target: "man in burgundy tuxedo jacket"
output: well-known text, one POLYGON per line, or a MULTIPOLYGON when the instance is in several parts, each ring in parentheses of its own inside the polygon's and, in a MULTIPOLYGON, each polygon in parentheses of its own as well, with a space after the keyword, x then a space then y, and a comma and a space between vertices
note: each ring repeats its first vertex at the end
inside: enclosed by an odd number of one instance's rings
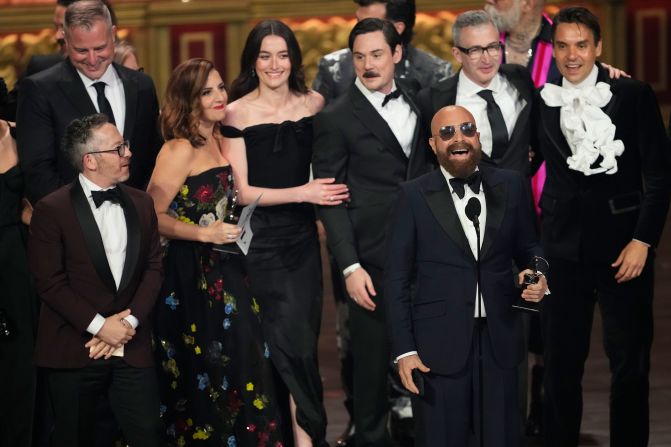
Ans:
POLYGON ((106 115, 99 114, 72 121, 65 133, 64 146, 68 157, 80 174, 73 182, 46 196, 36 206, 30 228, 29 261, 43 305, 40 317, 35 354, 36 365, 46 368, 48 385, 55 417, 55 428, 52 438, 52 446, 89 446, 95 444, 95 407, 99 397, 106 393, 116 418, 128 442, 135 446, 157 446, 161 444, 161 423, 159 417, 159 402, 151 349, 151 314, 161 283, 161 260, 157 221, 151 199, 146 193, 120 184, 128 178, 131 150, 114 125, 108 123, 106 115))

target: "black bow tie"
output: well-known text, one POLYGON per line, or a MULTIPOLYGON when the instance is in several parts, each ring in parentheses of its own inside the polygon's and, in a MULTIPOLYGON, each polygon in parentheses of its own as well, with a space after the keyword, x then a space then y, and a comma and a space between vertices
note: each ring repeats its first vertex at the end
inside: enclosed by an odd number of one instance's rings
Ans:
POLYGON ((121 203, 121 197, 119 187, 115 187, 104 191, 91 191, 93 201, 97 209, 106 201, 119 204, 121 203))
POLYGON ((386 95, 382 103, 382 107, 383 107, 391 100, 399 98, 402 94, 401 89, 397 89, 386 95))
POLYGON ((454 191, 460 199, 463 199, 465 194, 465 185, 467 184, 474 193, 478 194, 480 190, 481 178, 480 171, 475 171, 470 175, 466 178, 453 178, 449 180, 451 186, 454 191))

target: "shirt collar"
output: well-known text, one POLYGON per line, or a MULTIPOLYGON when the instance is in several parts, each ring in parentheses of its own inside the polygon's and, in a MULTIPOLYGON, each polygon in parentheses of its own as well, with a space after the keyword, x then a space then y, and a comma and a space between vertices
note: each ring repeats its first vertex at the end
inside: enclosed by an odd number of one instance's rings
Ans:
POLYGON ((483 87, 479 85, 474 82, 466 75, 462 68, 459 72, 459 77, 458 84, 460 93, 466 96, 475 96, 479 92, 484 89, 489 89, 495 94, 499 92, 502 88, 501 81, 501 75, 498 73, 493 77, 488 86, 483 87))
MULTIPOLYGON (((447 171, 443 166, 440 166, 441 173, 442 173, 447 183, 451 193, 454 194, 454 190, 451 185, 450 182, 451 179, 455 178, 452 174, 447 171)), ((479 167, 477 166, 476 165, 475 171, 479 171, 479 167)), ((482 192, 482 187, 481 190, 482 192)))
POLYGON ((91 198, 91 191, 100 191, 114 188, 117 185, 113 185, 106 188, 103 188, 99 186, 91 180, 86 177, 83 173, 79 173, 79 180, 85 195, 87 198, 91 198))
POLYGON ((562 87, 569 88, 579 89, 583 89, 595 86, 597 82, 598 74, 598 68, 596 64, 595 64, 592 69, 590 73, 584 80, 577 84, 573 84, 565 78, 562 78, 562 87))
MULTIPOLYGON (((382 103, 386 95, 384 93, 377 91, 371 91, 363 84, 358 76, 357 76, 355 81, 355 85, 372 105, 373 105, 377 108, 381 108, 382 103)), ((397 87, 394 80, 392 80, 392 87, 390 93, 396 90, 397 87)))
POLYGON ((95 82, 104 81, 107 85, 111 86, 116 84, 118 77, 114 68, 113 69, 113 64, 110 64, 106 70, 100 78, 96 80, 91 79, 82 73, 78 69, 77 72, 81 79, 84 84, 87 88, 92 86, 95 82))

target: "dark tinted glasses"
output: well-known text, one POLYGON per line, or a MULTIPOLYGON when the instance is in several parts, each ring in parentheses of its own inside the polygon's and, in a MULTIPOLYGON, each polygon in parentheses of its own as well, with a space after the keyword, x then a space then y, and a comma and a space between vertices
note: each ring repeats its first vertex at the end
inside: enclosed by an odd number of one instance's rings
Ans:
POLYGON ((475 123, 471 122, 465 122, 458 125, 459 126, 450 125, 444 126, 439 129, 439 134, 433 137, 439 136, 441 140, 446 142, 450 140, 455 137, 457 126, 461 133, 466 137, 472 137, 476 134, 477 130, 475 123))

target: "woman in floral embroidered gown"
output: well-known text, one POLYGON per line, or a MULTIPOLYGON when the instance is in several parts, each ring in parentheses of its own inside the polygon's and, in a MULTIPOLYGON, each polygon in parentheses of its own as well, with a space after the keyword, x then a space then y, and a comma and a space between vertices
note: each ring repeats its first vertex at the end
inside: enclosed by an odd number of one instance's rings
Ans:
POLYGON ((242 256, 223 254, 212 249, 213 244, 233 243, 240 234, 237 226, 222 221, 230 207, 234 189, 231 168, 221 152, 221 136, 213 129, 224 118, 227 96, 222 79, 209 60, 191 59, 177 67, 170 78, 161 117, 161 129, 166 141, 158 156, 148 190, 154 199, 161 235, 169 241, 165 257, 165 282, 156 308, 155 345, 161 391, 161 410, 166 426, 169 445, 236 446, 282 446, 280 422, 276 411, 268 346, 263 342, 259 323, 259 306, 251 297, 244 280, 242 256))

